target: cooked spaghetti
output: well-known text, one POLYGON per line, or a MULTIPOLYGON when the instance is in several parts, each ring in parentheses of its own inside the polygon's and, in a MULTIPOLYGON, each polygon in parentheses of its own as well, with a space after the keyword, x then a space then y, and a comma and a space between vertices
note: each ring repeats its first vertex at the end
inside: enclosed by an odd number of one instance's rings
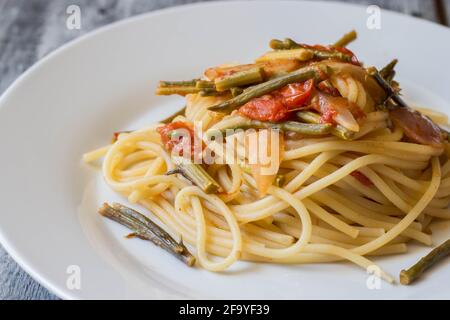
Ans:
MULTIPOLYGON (((332 46, 312 46, 297 43, 291 39, 271 41, 272 50, 256 60, 252 65, 224 65, 208 69, 200 79, 176 82, 161 82, 157 94, 178 94, 186 97, 186 109, 168 120, 136 131, 118 133, 114 143, 84 155, 84 161, 91 162, 104 157, 102 171, 105 180, 112 189, 126 197, 129 203, 142 205, 151 219, 158 219, 170 233, 193 247, 200 266, 212 271, 224 271, 239 259, 262 262, 297 264, 330 262, 348 260, 364 268, 375 264, 366 257, 406 253, 408 242, 414 241, 430 247, 433 241, 428 227, 436 219, 450 219, 450 165, 448 154, 447 132, 437 125, 446 124, 447 118, 439 113, 421 108, 420 113, 409 108, 399 95, 399 84, 394 80, 396 60, 380 71, 364 68, 353 53, 344 47, 356 36, 351 33, 332 46), (208 153, 215 161, 195 161, 208 153), (253 156, 262 150, 269 162, 253 156)), ((391 283, 393 278, 380 270, 380 276, 391 283)))

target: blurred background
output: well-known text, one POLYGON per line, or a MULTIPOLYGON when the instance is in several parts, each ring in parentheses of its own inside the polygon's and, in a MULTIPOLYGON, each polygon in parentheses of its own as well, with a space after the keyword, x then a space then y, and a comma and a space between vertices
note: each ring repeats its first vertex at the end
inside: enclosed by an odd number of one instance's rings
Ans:
MULTIPOLYGON (((203 1, 199 0, 99 0, 95 1, 85 0, 0 0, 0 95, 21 74, 33 64, 47 54, 65 43, 100 27, 125 18, 159 9, 203 1), (81 14, 81 24, 77 25, 75 20, 71 27, 67 26, 68 11, 73 13, 73 5, 78 6, 81 14)), ((58 299, 26 274, 11 258, 0 245, 0 299, 58 299)), ((364 6, 377 5, 383 9, 387 9, 418 17, 448 26, 450 18, 450 0, 343 0, 339 2, 356 3, 364 6)))

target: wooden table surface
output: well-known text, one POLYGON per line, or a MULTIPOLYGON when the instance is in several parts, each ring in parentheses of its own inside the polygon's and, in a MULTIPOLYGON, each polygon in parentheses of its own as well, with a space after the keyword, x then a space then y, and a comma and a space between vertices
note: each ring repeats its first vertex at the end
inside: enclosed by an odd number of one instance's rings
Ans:
MULTIPOLYGON (((0 0, 0 94, 22 73, 38 60, 63 44, 99 27, 134 15, 172 6, 195 2, 199 0, 100 0, 96 1, 80 0, 0 0), (80 6, 82 13, 82 30, 70 30, 66 28, 66 8, 72 4, 80 6)), ((0 299, 58 299, 30 277, 12 260, 0 245, 0 299)), ((419 17, 447 25, 450 18, 450 0, 346 0, 345 2, 357 3, 365 5, 374 4, 384 8, 419 17)))

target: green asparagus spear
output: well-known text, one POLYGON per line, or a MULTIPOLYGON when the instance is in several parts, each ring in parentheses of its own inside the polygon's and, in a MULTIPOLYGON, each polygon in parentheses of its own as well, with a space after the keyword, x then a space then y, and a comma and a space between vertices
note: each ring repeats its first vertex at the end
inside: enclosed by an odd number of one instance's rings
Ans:
POLYGON ((335 47, 346 47, 347 45, 357 39, 357 32, 354 30, 353 30, 346 34, 336 42, 332 45, 335 47))
POLYGON ((192 79, 194 80, 180 81, 160 81, 159 83, 159 87, 195 87, 198 80, 200 79, 192 79))
POLYGON ((215 85, 213 81, 204 80, 200 80, 196 82, 196 88, 199 89, 215 89, 215 85))
POLYGON ((385 80, 375 67, 371 67, 367 69, 368 74, 373 77, 383 90, 385 91, 386 95, 386 100, 384 101, 388 101, 391 98, 398 106, 406 108, 409 108, 405 101, 401 98, 397 91, 385 80))
POLYGON ((400 274, 400 280, 401 284, 405 285, 409 285, 417 279, 428 269, 450 254, 450 240, 447 240, 446 242, 432 250, 430 253, 418 261, 415 265, 410 268, 406 270, 402 270, 400 274))
POLYGON ((172 158, 176 165, 177 170, 167 172, 166 175, 178 173, 182 175, 193 184, 199 187, 203 191, 208 194, 213 194, 218 192, 221 188, 219 184, 212 178, 200 164, 196 164, 187 159, 181 158, 172 158))
POLYGON ((243 93, 244 90, 242 88, 238 87, 233 87, 235 88, 231 88, 230 90, 233 97, 235 97, 243 93))
POLYGON ((206 97, 211 96, 217 96, 225 94, 227 92, 220 92, 213 88, 205 88, 199 91, 200 96, 206 97))
POLYGON ((322 60, 329 59, 334 59, 346 62, 351 62, 352 58, 351 56, 343 53, 336 50, 332 50, 328 51, 315 49, 298 43, 291 39, 287 38, 282 41, 274 39, 270 41, 270 45, 272 49, 279 50, 286 50, 303 49, 312 54, 310 58, 314 58, 322 60))
POLYGON ((256 59, 257 63, 265 62, 275 60, 293 60, 306 61, 310 60, 315 56, 314 52, 308 49, 300 48, 294 48, 296 49, 279 50, 268 52, 262 56, 256 59))
POLYGON ((263 128, 278 129, 285 132, 293 132, 298 133, 303 135, 314 136, 323 135, 329 133, 333 125, 327 124, 308 124, 295 121, 287 121, 279 123, 275 123, 256 121, 251 121, 250 128, 258 128, 262 129, 263 128))
MULTIPOLYGON (((407 103, 400 97, 398 90, 394 89, 381 75, 375 67, 371 67, 367 69, 368 74, 372 76, 383 89, 386 94, 386 98, 382 108, 388 109, 403 108, 407 109, 413 113, 413 109, 409 107, 407 103)), ((436 124, 432 123, 434 122, 429 118, 425 117, 424 125, 430 126, 430 128, 435 126, 440 129, 443 137, 447 137, 448 141, 450 141, 450 133, 436 124)))
POLYGON ((196 87, 198 89, 200 89, 200 93, 199 91, 200 96, 216 96, 224 94, 226 92, 219 92, 216 88, 216 86, 214 82, 213 81, 203 80, 199 80, 198 82, 197 80, 196 87))
POLYGON ((334 59, 346 62, 351 62, 353 58, 349 55, 336 51, 326 51, 316 50, 312 50, 314 54, 314 57, 321 60, 334 59))
POLYGON ((301 45, 296 43, 295 41, 289 38, 285 38, 284 40, 272 39, 270 42, 270 47, 274 50, 289 50, 297 48, 301 48, 301 45))
POLYGON ((186 111, 186 106, 179 111, 178 111, 172 115, 161 121, 160 122, 164 124, 168 124, 172 122, 175 118, 181 115, 184 115, 186 111))
POLYGON ((309 79, 319 80, 323 80, 328 71, 326 68, 322 68, 315 66, 308 66, 292 72, 288 74, 245 89, 243 93, 233 98, 214 106, 210 107, 209 110, 224 113, 229 113, 253 99, 264 95, 281 88, 291 83, 305 81, 309 79))
POLYGON ((129 237, 137 237, 144 240, 148 240, 170 253, 189 266, 193 266, 195 262, 195 257, 191 255, 182 242, 178 243, 165 231, 145 216, 132 209, 116 203, 111 206, 105 203, 99 210, 100 214, 127 227, 134 232, 129 237))
POLYGON ((156 95, 171 95, 176 94, 184 96, 188 94, 200 93, 203 95, 215 95, 219 94, 216 90, 213 82, 203 80, 193 79, 195 80, 183 81, 161 81, 156 91, 156 95))
POLYGON ((260 83, 264 80, 263 69, 262 67, 255 67, 250 69, 237 72, 223 78, 217 78, 215 81, 215 86, 218 92, 228 90, 234 87, 238 87, 253 84, 260 83))
MULTIPOLYGON (((344 140, 352 140, 354 135, 355 134, 344 127, 338 124, 330 129, 330 133, 344 140)), ((319 124, 320 122, 320 115, 317 114, 313 112, 307 111, 301 111, 296 113, 296 116, 301 120, 305 122, 315 124, 319 124)))
POLYGON ((396 73, 394 69, 399 60, 395 59, 394 59, 379 72, 382 78, 386 80, 387 83, 391 85, 392 89, 398 94, 399 94, 401 90, 400 86, 398 82, 394 80, 396 73))

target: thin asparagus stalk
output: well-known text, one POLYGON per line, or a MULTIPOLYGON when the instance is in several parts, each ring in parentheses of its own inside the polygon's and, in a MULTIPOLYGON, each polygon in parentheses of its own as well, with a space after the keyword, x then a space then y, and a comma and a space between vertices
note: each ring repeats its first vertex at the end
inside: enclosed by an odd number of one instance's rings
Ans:
POLYGON ((264 80, 263 69, 262 67, 255 67, 250 69, 237 72, 226 77, 222 78, 217 78, 215 81, 215 86, 218 92, 225 91, 230 89, 234 87, 238 87, 251 84, 260 83, 264 80))
POLYGON ((238 117, 235 121, 231 122, 229 126, 223 127, 219 129, 212 129, 207 131, 205 135, 208 139, 212 136, 219 132, 223 135, 227 134, 229 131, 253 129, 270 129, 279 130, 285 132, 293 132, 298 133, 303 135, 314 136, 323 135, 331 132, 332 126, 331 124, 315 124, 303 123, 295 121, 286 121, 278 123, 258 121, 242 117, 238 117))
POLYGON ((214 106, 210 107, 209 110, 218 112, 227 113, 232 111, 243 105, 253 99, 264 95, 281 88, 291 83, 305 81, 313 78, 316 81, 323 79, 328 70, 326 68, 322 68, 315 66, 309 66, 297 70, 285 75, 254 86, 248 88, 241 94, 233 98, 214 106))
POLYGON ((194 80, 180 81, 160 81, 159 83, 159 87, 195 87, 198 80, 200 79, 192 79, 194 80))
POLYGON ((421 276, 426 270, 430 268, 437 263, 450 254, 450 240, 447 241, 434 249, 427 255, 421 259, 414 265, 410 268, 406 270, 402 270, 400 273, 400 280, 401 284, 405 285, 409 285, 421 276))
POLYGON ((198 187, 203 191, 208 194, 213 194, 218 192, 221 188, 219 184, 212 178, 200 164, 193 163, 189 160, 185 159, 173 158, 177 168, 175 171, 169 171, 166 175, 178 173, 182 174, 185 178, 198 187))
POLYGON ((136 237, 153 242, 156 245, 164 249, 189 266, 193 266, 195 262, 195 257, 191 255, 182 242, 178 243, 165 231, 145 216, 134 210, 117 203, 115 203, 111 206, 106 203, 98 210, 101 215, 119 223, 134 231, 129 237, 136 237))
MULTIPOLYGON (((350 140, 354 137, 354 133, 350 131, 344 127, 338 124, 336 126, 332 126, 331 130, 330 128, 330 133, 344 140, 350 140)), ((301 111, 296 113, 296 115, 299 119, 308 123, 317 124, 321 123, 320 122, 320 115, 317 114, 313 112, 307 111, 301 111)))
POLYGON ((357 32, 354 30, 351 31, 343 36, 337 41, 333 44, 333 46, 338 47, 345 47, 352 42, 357 39, 357 32))
POLYGON ((294 48, 296 49, 279 50, 268 52, 262 56, 256 59, 257 63, 265 62, 275 60, 292 60, 307 61, 313 58, 315 54, 310 50, 302 48, 294 48))
POLYGON ((311 49, 314 54, 314 57, 321 60, 334 59, 346 62, 350 62, 352 61, 352 57, 341 52, 335 51, 325 51, 315 50, 311 49))
POLYGON ((323 135, 329 133, 333 126, 329 124, 308 124, 295 121, 287 121, 279 123, 263 122, 254 120, 250 122, 249 127, 250 128, 262 129, 263 128, 278 129, 285 132, 293 132, 298 133, 303 135, 314 136, 323 135))
MULTIPOLYGON (((400 96, 397 90, 394 89, 381 75, 375 67, 371 67, 367 69, 368 74, 372 76, 382 88, 386 94, 386 98, 383 106, 387 109, 394 109, 399 107, 407 109, 413 113, 413 110, 400 96)), ((441 133, 447 137, 446 139, 450 142, 450 133, 436 124, 428 117, 424 117, 425 121, 423 123, 431 128, 435 126, 440 129, 441 133)), ((429 130, 434 130, 433 128, 429 130)))
POLYGON ((395 59, 394 59, 379 72, 382 78, 386 80, 387 83, 391 85, 392 89, 398 94, 401 90, 400 86, 398 82, 394 80, 396 73, 394 69, 399 60, 395 59))
POLYGON ((201 80, 200 80, 196 82, 196 88, 199 89, 215 89, 215 85, 213 81, 201 80))
POLYGON ((347 62, 351 62, 352 58, 351 56, 335 50, 330 51, 326 51, 314 49, 312 49, 301 44, 297 43, 291 39, 287 38, 282 41, 280 40, 274 39, 270 41, 270 47, 275 50, 284 50, 303 49, 310 52, 313 56, 310 58, 315 58, 323 60, 328 59, 335 59, 347 62))
POLYGON ((220 92, 213 88, 205 88, 199 91, 200 96, 206 97, 209 96, 216 96, 221 95, 227 92, 220 92))
POLYGON ((176 94, 184 96, 188 94, 200 93, 203 95, 217 95, 218 93, 215 88, 214 83, 207 81, 195 79, 194 80, 184 81, 161 81, 156 91, 156 95, 171 95, 176 94))
POLYGON ((379 72, 381 77, 387 81, 389 84, 392 81, 395 75, 395 71, 394 69, 398 62, 398 60, 396 59, 394 59, 379 72))
POLYGON ((179 111, 178 111, 170 116, 166 118, 161 121, 160 122, 164 124, 168 124, 170 123, 177 117, 185 114, 186 110, 186 106, 185 106, 179 111))
POLYGON ((233 87, 235 88, 231 88, 230 90, 233 97, 235 97, 243 93, 244 90, 243 89, 238 87, 233 87))
POLYGON ((214 82, 213 81, 203 80, 198 80, 196 84, 196 88, 200 90, 199 94, 201 95, 199 96, 216 96, 224 94, 224 92, 219 92, 216 88, 216 86, 214 82))
POLYGON ((158 95, 175 95, 175 94, 184 96, 188 94, 192 94, 197 93, 201 91, 194 86, 169 86, 167 87, 158 87, 156 90, 155 94, 158 95))

